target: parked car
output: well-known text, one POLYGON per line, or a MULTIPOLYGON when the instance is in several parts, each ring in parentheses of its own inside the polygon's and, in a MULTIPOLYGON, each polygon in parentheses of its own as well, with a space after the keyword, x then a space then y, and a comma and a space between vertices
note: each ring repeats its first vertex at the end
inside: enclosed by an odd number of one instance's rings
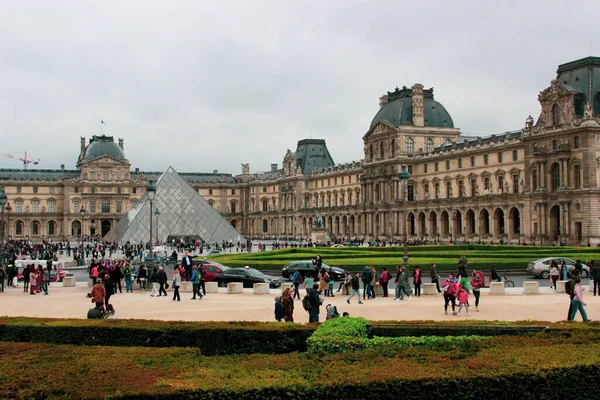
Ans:
POLYGON ((205 282, 213 282, 216 275, 226 271, 230 269, 230 267, 224 265, 217 262, 213 260, 205 259, 198 260, 196 259, 192 259, 193 264, 201 266, 203 270, 204 274, 204 278, 205 282))
POLYGON ((253 268, 229 268, 223 272, 215 275, 214 279, 218 284, 219 287, 226 287, 229 282, 242 282, 244 288, 252 288, 255 283, 268 283, 270 288, 277 288, 281 286, 281 278, 266 275, 259 271, 253 268))
MULTIPOLYGON (((282 272, 282 277, 291 280, 295 269, 298 268, 298 270, 304 279, 309 275, 314 277, 315 271, 315 267, 312 262, 312 260, 305 260, 303 261, 298 261, 292 262, 283 267, 282 272)), ((338 267, 332 267, 324 263, 323 262, 322 266, 329 273, 330 268, 334 269, 331 277, 334 281, 337 280, 344 280, 346 271, 342 268, 338 267)))
MULTIPOLYGON (((568 271, 572 271, 575 267, 576 262, 572 260, 567 258, 555 257, 546 257, 531 262, 528 264, 527 271, 528 275, 531 275, 535 277, 540 277, 544 279, 548 279, 550 275, 550 266, 552 261, 554 260, 560 269, 560 266, 563 260, 568 267, 568 271)), ((581 278, 586 278, 589 276, 590 270, 588 266, 581 262, 583 268, 581 274, 581 278)))
POLYGON ((216 255, 220 255, 225 254, 225 253, 219 250, 218 250, 212 249, 214 250, 206 250, 200 255, 204 257, 207 256, 216 255))

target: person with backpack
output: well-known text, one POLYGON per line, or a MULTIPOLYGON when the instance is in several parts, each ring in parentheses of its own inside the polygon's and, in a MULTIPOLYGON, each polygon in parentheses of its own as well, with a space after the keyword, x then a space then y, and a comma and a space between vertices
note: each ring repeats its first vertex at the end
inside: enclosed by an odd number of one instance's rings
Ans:
POLYGON ((301 274, 298 269, 296 267, 292 276, 292 284, 294 288, 294 291, 293 298, 296 298, 296 295, 299 301, 301 299, 299 289, 299 285, 302 283, 303 279, 301 274))
POLYGON ((203 297, 203 296, 200 292, 199 266, 195 264, 192 268, 192 271, 191 280, 193 291, 193 297, 190 299, 194 300, 196 299, 196 295, 198 295, 200 301, 203 297))
POLYGON ((347 303, 350 304, 350 301, 355 294, 357 295, 358 299, 358 304, 363 304, 361 300, 361 298, 359 290, 360 286, 359 281, 359 273, 354 274, 356 275, 349 275, 350 277, 350 282, 352 291, 351 295, 347 298, 347 303))
POLYGON ((365 298, 371 299, 370 292, 371 282, 372 278, 373 278, 371 269, 367 266, 366 266, 363 271, 362 277, 363 287, 363 300, 367 299, 365 298))
POLYGON ((452 310, 452 316, 457 314, 455 310, 456 306, 456 302, 457 284, 454 279, 453 273, 450 273, 447 279, 442 283, 442 287, 444 300, 444 304, 445 314, 448 315, 448 306, 451 302, 452 310))
POLYGON ((319 277, 319 294, 324 294, 325 297, 329 297, 329 283, 331 279, 329 275, 326 271, 324 267, 320 270, 319 277))
POLYGON ((395 280, 396 288, 396 292, 395 301, 399 301, 404 300, 404 295, 406 295, 409 301, 413 300, 410 294, 406 289, 408 280, 408 276, 404 266, 397 266, 397 272, 395 280))
POLYGON ((320 305, 322 305, 322 301, 317 290, 318 288, 318 284, 314 284, 312 288, 307 290, 307 294, 303 300, 303 306, 305 310, 309 313, 309 322, 319 322, 320 305))

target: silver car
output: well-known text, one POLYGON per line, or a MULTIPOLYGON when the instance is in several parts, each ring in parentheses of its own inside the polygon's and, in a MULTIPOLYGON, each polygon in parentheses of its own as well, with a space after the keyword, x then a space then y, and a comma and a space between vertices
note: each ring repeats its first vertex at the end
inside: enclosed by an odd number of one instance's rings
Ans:
MULTIPOLYGON (((534 261, 529 263, 527 269, 527 274, 536 277, 540 277, 547 280, 550 276, 550 266, 553 260, 555 261, 560 271, 561 262, 564 261, 568 268, 569 272, 573 270, 576 262, 570 259, 558 257, 546 257, 534 261)), ((582 267, 581 278, 588 278, 590 270, 588 266, 582 263, 582 267)))

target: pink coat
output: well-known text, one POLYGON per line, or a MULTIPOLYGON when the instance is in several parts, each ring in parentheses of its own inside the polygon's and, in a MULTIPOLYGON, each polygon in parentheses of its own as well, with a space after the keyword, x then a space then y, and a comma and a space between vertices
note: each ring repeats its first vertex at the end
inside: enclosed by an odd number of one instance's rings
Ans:
POLYGON ((462 288, 458 294, 459 304, 467 304, 469 297, 469 295, 467 291, 463 289, 462 288))

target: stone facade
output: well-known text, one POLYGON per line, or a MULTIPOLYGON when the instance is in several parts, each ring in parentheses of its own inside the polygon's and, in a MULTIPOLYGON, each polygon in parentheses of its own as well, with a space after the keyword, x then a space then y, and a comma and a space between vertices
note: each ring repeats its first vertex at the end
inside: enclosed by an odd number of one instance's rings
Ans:
MULTIPOLYGON (((242 164, 240 175, 214 173, 181 173, 183 177, 239 231, 249 238, 306 238, 310 236, 318 212, 331 238, 399 239, 406 233, 409 240, 489 242, 600 243, 599 201, 600 119, 600 58, 590 57, 559 66, 557 78, 537 96, 542 110, 536 121, 529 115, 524 128, 506 133, 475 138, 463 137, 442 105, 433 99, 433 91, 418 84, 393 91, 379 98, 380 109, 363 138, 364 157, 362 161, 335 165, 323 140, 301 140, 295 152, 287 149, 281 169, 274 163, 269 171, 251 173, 249 164, 242 164), (404 164, 412 176, 404 188, 398 176, 404 164)), ((103 235, 144 193, 147 182, 158 177, 158 172, 131 171, 129 163, 109 136, 92 137, 87 147, 83 138, 76 170, 0 170, 0 181, 11 205, 10 227, 4 230, 13 238, 78 238, 82 222, 85 235, 103 235), (86 209, 82 219, 80 207, 86 209)), ((118 146, 125 150, 121 139, 118 146)))

